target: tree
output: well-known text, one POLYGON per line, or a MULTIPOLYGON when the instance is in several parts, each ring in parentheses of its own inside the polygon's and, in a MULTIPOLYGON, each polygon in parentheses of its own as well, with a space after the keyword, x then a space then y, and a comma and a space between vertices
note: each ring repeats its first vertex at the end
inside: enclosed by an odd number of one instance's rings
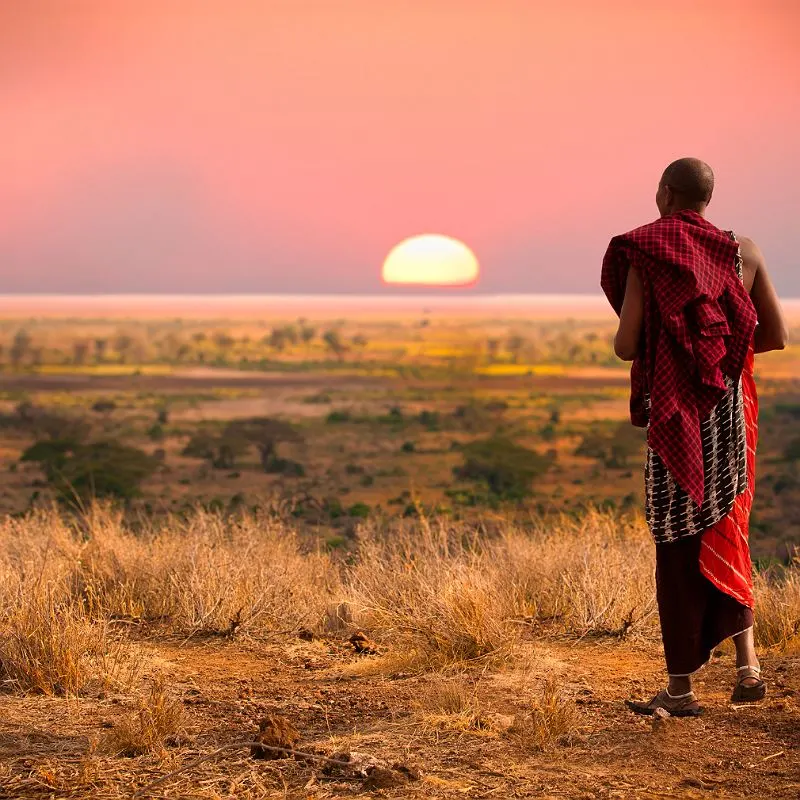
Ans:
POLYGON ((104 338, 95 338, 94 343, 95 357, 97 362, 100 363, 104 361, 106 356, 108 345, 108 339, 104 338))
POLYGON ((487 358, 491 362, 497 361, 502 343, 500 339, 495 338, 491 338, 486 341, 487 358))
POLYGON ((506 342, 506 348, 512 357, 512 360, 515 364, 520 362, 522 352, 526 344, 525 338, 517 334, 510 335, 506 342))
POLYGON ((533 479, 544 473, 550 466, 552 459, 516 444, 505 438, 496 435, 488 439, 469 443, 463 447, 464 464, 454 469, 456 478, 484 483, 491 494, 503 499, 518 500, 530 494, 533 479))
POLYGON ((307 325, 303 325, 300 330, 300 336, 304 344, 308 345, 312 341, 316 335, 316 329, 313 327, 307 325))
POLYGON ((118 354, 122 363, 127 363, 131 356, 135 343, 133 337, 125 333, 120 333, 115 337, 113 347, 118 354))
POLYGON ((274 328, 271 332, 267 340, 269 346, 279 352, 282 352, 286 347, 289 342, 284 328, 274 328))
POLYGON ((22 401, 17 405, 12 419, 16 427, 38 438, 45 438, 51 440, 67 439, 71 441, 81 441, 89 434, 89 426, 85 419, 74 415, 63 414, 38 407, 29 401, 22 401))
POLYGON ((342 341, 339 332, 333 328, 324 333, 323 340, 327 348, 341 361, 347 349, 346 345, 342 341))
POLYGON ((76 366, 84 365, 88 360, 90 348, 90 342, 83 340, 73 342, 73 361, 76 366))
POLYGON ((574 454, 597 459, 609 468, 623 468, 627 467, 631 458, 640 453, 643 447, 645 438, 642 430, 627 423, 620 423, 612 431, 592 430, 585 434, 582 441, 576 450, 574 454))
POLYGON ((21 461, 40 463, 47 480, 61 501, 81 505, 95 498, 113 498, 129 500, 138 495, 141 483, 154 472, 158 465, 158 461, 143 451, 114 441, 106 441, 83 444, 68 440, 39 441, 22 453, 21 461))
POLYGON ((237 437, 255 446, 258 451, 261 464, 264 470, 268 472, 274 469, 277 456, 276 449, 279 442, 299 442, 303 439, 292 426, 282 421, 269 418, 253 418, 253 419, 230 422, 225 430, 229 436, 237 437))
POLYGON ((200 431, 192 436, 182 452, 184 456, 206 460, 216 469, 231 469, 236 466, 236 461, 249 451, 249 441, 227 429, 217 434, 207 431, 200 431))
POLYGON ((795 438, 786 443, 783 453, 784 460, 792 462, 800 461, 800 438, 795 438))
POLYGON ((25 359, 29 356, 32 342, 32 337, 25 328, 19 330, 15 333, 9 353, 11 364, 16 367, 22 364, 25 359))

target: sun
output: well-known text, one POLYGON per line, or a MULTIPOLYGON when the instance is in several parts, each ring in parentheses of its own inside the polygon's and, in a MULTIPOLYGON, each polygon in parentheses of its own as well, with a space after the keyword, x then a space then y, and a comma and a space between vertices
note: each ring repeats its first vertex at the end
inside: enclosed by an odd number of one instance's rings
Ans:
POLYGON ((399 243, 390 251, 383 264, 382 275, 383 281, 388 284, 399 285, 456 286, 469 286, 477 281, 479 274, 479 264, 477 258, 467 245, 457 239, 437 234, 424 234, 411 237, 399 243))

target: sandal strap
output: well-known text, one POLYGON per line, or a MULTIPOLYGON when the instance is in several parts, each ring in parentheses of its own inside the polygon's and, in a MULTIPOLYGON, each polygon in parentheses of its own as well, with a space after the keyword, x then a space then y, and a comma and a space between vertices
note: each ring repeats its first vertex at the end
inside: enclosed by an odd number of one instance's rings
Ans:
POLYGON ((737 672, 749 671, 757 674, 761 674, 761 670, 760 666, 753 666, 745 665, 743 666, 737 667, 737 672))
POLYGON ((690 699, 694 700, 696 699, 695 695, 693 691, 680 695, 672 695, 667 688, 665 691, 665 693, 668 698, 672 700, 683 700, 690 699))

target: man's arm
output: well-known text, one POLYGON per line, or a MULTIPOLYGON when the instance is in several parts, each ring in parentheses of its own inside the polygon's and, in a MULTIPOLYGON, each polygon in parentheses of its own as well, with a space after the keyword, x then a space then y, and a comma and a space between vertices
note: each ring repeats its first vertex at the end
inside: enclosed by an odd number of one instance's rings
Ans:
POLYGON ((754 276, 750 295, 756 310, 758 322, 754 339, 755 352, 759 353, 784 349, 788 343, 788 327, 781 308, 775 288, 770 279, 763 254, 752 240, 742 237, 740 243, 743 260, 754 276))
POLYGON ((633 361, 639 351, 644 312, 644 293, 642 279, 636 269, 630 267, 627 277, 625 294, 620 314, 620 322, 614 341, 614 349, 617 356, 621 359, 627 361, 633 361))

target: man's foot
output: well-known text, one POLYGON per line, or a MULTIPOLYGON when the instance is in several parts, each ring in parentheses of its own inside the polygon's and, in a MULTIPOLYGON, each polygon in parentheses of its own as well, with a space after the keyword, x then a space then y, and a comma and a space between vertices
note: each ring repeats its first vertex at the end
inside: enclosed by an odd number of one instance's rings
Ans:
POLYGON ((765 698, 766 693, 766 684, 760 677, 761 669, 757 667, 746 665, 737 668, 738 678, 736 685, 731 696, 731 702, 738 703, 757 702, 765 698))
POLYGON ((703 709, 699 705, 694 692, 690 692, 676 696, 671 695, 668 690, 662 690, 648 703, 643 703, 631 701, 626 701, 627 707, 635 713, 648 716, 652 716, 659 707, 668 712, 671 716, 680 717, 696 717, 702 715, 703 709))

